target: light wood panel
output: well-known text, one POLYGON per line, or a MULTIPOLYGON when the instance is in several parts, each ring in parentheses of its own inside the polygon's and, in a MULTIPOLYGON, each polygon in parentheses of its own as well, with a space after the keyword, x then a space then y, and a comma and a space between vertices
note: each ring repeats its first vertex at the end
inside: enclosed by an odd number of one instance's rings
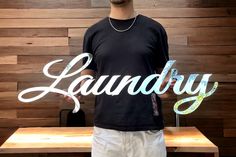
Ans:
MULTIPOLYGON (((107 16, 109 12, 108 4, 109 0, 59 0, 55 1, 49 0, 42 0, 38 1, 32 0, 0 0, 0 141, 6 139, 14 129, 20 126, 24 127, 35 126, 58 126, 58 113, 61 108, 74 108, 73 104, 68 104, 57 95, 51 94, 35 102, 29 103, 22 103, 17 100, 17 96, 18 92, 27 88, 35 86, 49 85, 55 80, 47 78, 43 75, 42 70, 43 66, 50 61, 62 58, 65 62, 55 65, 52 69, 51 73, 58 74, 72 58, 82 52, 82 44, 84 33, 88 27, 107 16)), ((205 99, 197 110, 189 116, 181 116, 181 124, 188 126, 195 125, 216 144, 220 146, 220 152, 222 157, 234 156, 236 153, 235 136, 236 132, 235 121, 236 117, 235 96, 236 75, 235 71, 236 39, 236 0, 136 0, 135 1, 135 7, 138 13, 145 15, 154 19, 162 24, 166 29, 168 36, 170 58, 177 60, 175 66, 179 69, 179 73, 183 74, 187 77, 190 73, 214 73, 210 79, 211 84, 217 80, 219 83, 219 87, 214 95, 205 99)), ((88 96, 83 98, 83 103, 81 107, 86 113, 87 125, 93 126, 93 117, 95 96, 88 96)), ((165 121, 167 126, 174 126, 174 121, 173 104, 177 101, 175 97, 170 99, 164 99, 163 109, 165 116, 165 121)), ((70 83, 76 78, 74 77, 67 80, 63 80, 58 86, 60 88, 67 88, 70 83)), ((188 154, 182 154, 179 156, 193 156, 188 154)), ((188 96, 183 95, 178 97, 178 99, 188 96)), ((80 61, 77 67, 82 66, 80 61)), ((196 81, 201 81, 199 77, 196 81)))
MULTIPOLYGON (((102 18, 94 19, 1 19, 0 28, 52 28, 59 28, 84 27, 88 27, 102 19, 102 18)), ((203 27, 232 27, 236 26, 236 21, 232 18, 223 17, 219 17, 219 18, 171 18, 162 18, 154 19, 162 24, 166 27, 188 27, 192 28, 203 27)))
MULTIPOLYGON (((91 145, 93 129, 92 127, 86 127, 68 128, 62 127, 58 128, 54 127, 46 128, 21 128, 16 131, 1 147, 1 153, 31 153, 35 152, 38 153, 42 153, 46 152, 49 153, 53 153, 68 152, 66 153, 75 152, 91 152, 91 145), (31 137, 36 135, 33 143, 31 137)), ((194 127, 167 127, 164 131, 164 136, 166 143, 167 150, 170 152, 181 152, 212 153, 216 157, 218 157, 218 148, 199 131, 194 127), (183 140, 185 141, 183 144, 183 140)))
POLYGON ((0 59, 0 64, 17 64, 17 56, 1 56, 0 59))

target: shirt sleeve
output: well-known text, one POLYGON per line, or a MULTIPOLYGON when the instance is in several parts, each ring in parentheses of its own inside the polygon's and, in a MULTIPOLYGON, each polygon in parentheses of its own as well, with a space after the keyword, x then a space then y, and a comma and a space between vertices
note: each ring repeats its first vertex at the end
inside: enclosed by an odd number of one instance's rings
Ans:
MULTIPOLYGON (((91 62, 90 63, 85 69, 90 69, 96 71, 97 71, 97 66, 95 62, 94 56, 94 52, 91 50, 93 50, 92 47, 92 36, 88 29, 87 29, 84 35, 83 42, 82 54, 83 53, 88 53, 92 54, 93 57, 91 62)), ((84 65, 86 62, 88 58, 86 57, 87 58, 83 58, 82 64, 84 65)))
POLYGON ((158 32, 158 36, 156 48, 157 48, 155 55, 155 67, 158 68, 164 68, 165 64, 168 62, 169 58, 169 50, 168 39, 166 31, 162 25, 160 28, 160 31, 158 32))

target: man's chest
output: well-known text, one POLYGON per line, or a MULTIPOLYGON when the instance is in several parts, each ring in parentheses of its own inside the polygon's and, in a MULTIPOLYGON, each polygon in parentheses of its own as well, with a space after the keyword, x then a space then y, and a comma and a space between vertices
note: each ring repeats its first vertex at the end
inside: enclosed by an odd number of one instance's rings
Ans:
POLYGON ((121 61, 133 59, 134 60, 141 60, 146 58, 147 59, 153 57, 155 50, 156 44, 154 39, 153 41, 153 37, 152 34, 146 34, 138 33, 139 32, 131 34, 114 33, 103 35, 105 34, 98 34, 94 40, 93 41, 93 49, 95 60, 95 61, 99 62, 100 61, 114 61, 112 62, 118 61, 123 62, 121 61))

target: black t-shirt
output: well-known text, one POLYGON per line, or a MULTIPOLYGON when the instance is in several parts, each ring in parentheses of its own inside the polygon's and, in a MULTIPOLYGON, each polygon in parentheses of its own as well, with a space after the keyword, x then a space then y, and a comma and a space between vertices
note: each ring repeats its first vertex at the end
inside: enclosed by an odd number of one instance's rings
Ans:
MULTIPOLYGON (((96 71, 96 80, 102 75, 109 75, 109 78, 107 78, 99 89, 99 91, 103 89, 113 75, 121 75, 114 84, 111 91, 116 88, 122 78, 126 75, 131 75, 132 77, 140 75, 141 77, 135 90, 139 88, 144 79, 148 76, 155 73, 156 68, 163 68, 169 59, 168 52, 167 34, 163 26, 158 22, 142 14, 138 14, 135 22, 131 28, 124 32, 119 32, 114 29, 109 22, 109 18, 105 17, 87 29, 84 37, 83 48, 83 52, 87 52, 93 54, 93 60, 86 69, 91 69, 96 71)), ((119 95, 107 95, 105 92, 100 95, 95 95, 95 108, 94 125, 98 127, 123 131, 136 131, 147 130, 162 129, 164 128, 161 105, 162 106, 160 98, 154 93, 147 95, 140 93, 136 95, 130 95, 127 91, 129 83, 121 92, 119 95)), ((134 20, 134 18, 126 19, 124 20, 111 18, 111 22, 115 28, 120 30, 128 28, 134 20)), ((149 85, 147 89, 150 89, 155 81, 154 80, 149 85)), ((85 63, 86 59, 84 59, 83 64, 85 63)))

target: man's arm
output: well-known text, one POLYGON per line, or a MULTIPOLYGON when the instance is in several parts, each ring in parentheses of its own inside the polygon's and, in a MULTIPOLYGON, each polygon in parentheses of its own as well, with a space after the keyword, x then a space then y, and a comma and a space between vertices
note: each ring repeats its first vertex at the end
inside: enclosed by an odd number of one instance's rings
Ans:
MULTIPOLYGON (((80 72, 80 76, 85 75, 90 75, 94 77, 95 77, 96 73, 94 70, 90 69, 85 69, 80 72)), ((71 97, 67 96, 64 96, 67 102, 71 103, 75 103, 74 102, 71 97)), ((80 84, 79 84, 75 87, 75 91, 79 89, 84 83, 86 80, 82 80, 80 84)), ((76 96, 78 100, 80 100, 82 95, 79 94, 76 96)))
MULTIPOLYGON (((95 77, 96 73, 94 70, 90 69, 85 69, 83 70, 82 70, 80 74, 81 76, 84 75, 90 75, 94 77, 95 77)), ((80 86, 82 86, 86 80, 82 80, 80 86)))

